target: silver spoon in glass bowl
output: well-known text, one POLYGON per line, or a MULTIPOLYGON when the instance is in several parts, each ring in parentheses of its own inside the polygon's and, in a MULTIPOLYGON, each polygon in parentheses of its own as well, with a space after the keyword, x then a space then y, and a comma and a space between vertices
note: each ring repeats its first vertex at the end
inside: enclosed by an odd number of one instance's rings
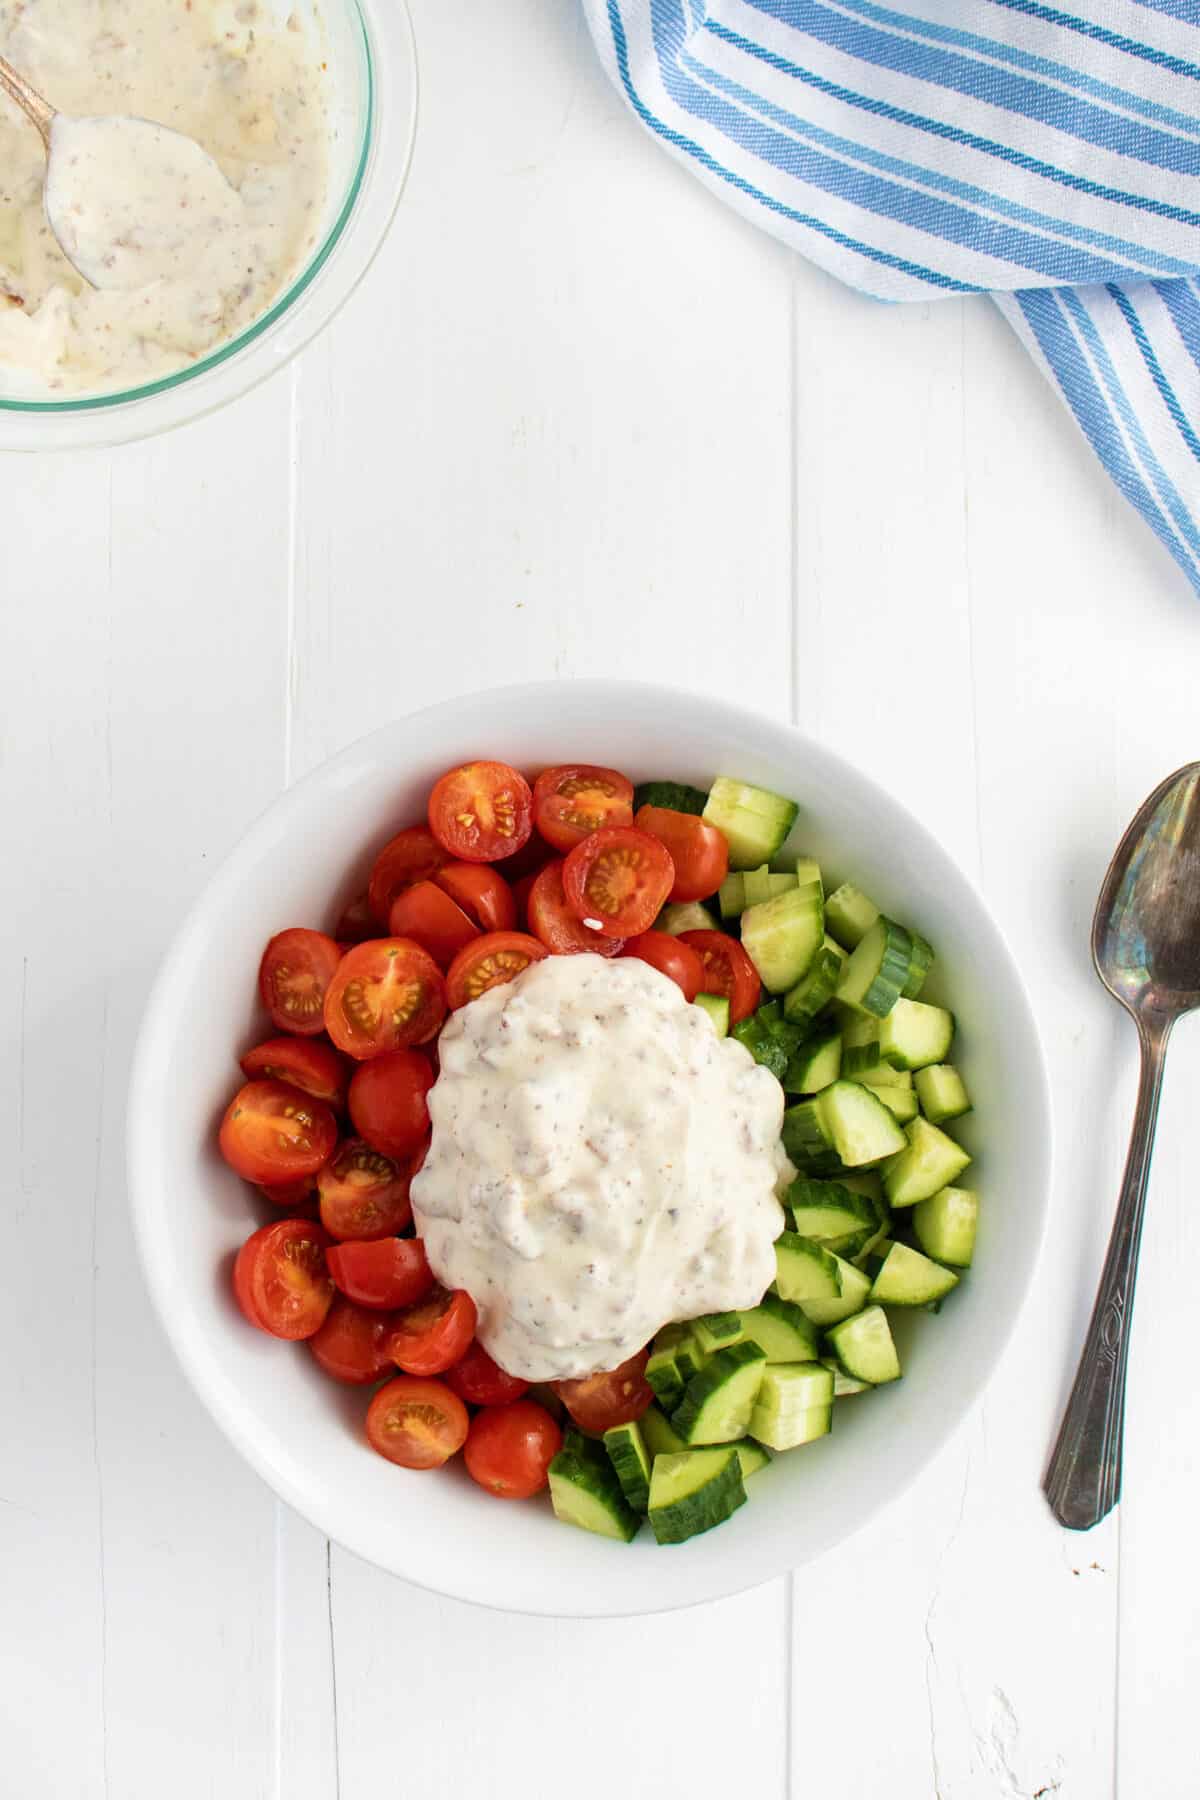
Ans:
POLYGON ((1120 1498, 1126 1364, 1139 1246, 1167 1044, 1176 1020, 1200 1006, 1200 762, 1178 770, 1150 795, 1125 833, 1106 874, 1093 920, 1092 951, 1099 978, 1135 1019, 1141 1047, 1141 1074, 1135 1118, 1116 1220, 1078 1372, 1043 1486, 1055 1514, 1070 1529, 1087 1529, 1105 1516, 1120 1498))
POLYGON ((210 155, 189 137, 146 119, 118 115, 77 117, 57 111, 1 56, 0 84, 38 129, 48 153, 43 204, 50 229, 73 266, 88 283, 97 289, 130 289, 158 279, 184 276, 195 267, 215 238, 239 222, 243 201, 210 155))

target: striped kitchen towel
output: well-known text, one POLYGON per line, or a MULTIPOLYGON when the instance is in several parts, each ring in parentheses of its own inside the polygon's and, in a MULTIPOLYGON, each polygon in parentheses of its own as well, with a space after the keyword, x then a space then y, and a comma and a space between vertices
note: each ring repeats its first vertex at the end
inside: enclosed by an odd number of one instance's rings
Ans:
POLYGON ((863 0, 584 0, 593 35, 610 75, 647 131, 728 202, 841 279, 885 300, 909 300, 988 291, 1060 393, 1118 488, 1140 511, 1200 589, 1200 0, 1078 0, 1064 7, 1027 0, 906 0, 894 7, 863 0))

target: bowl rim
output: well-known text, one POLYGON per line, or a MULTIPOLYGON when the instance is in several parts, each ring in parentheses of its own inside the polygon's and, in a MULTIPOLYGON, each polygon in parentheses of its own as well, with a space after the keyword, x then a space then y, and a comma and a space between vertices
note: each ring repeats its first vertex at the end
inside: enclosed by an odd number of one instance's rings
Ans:
POLYGON ((139 1261, 155 1314, 187 1381, 215 1422, 268 1487, 333 1542, 369 1562, 370 1555, 341 1535, 330 1509, 267 1460, 209 1361, 204 1328, 189 1315, 170 1310, 170 1296, 159 1277, 167 1216, 151 1177, 156 1110, 150 1099, 174 1018, 174 995, 192 965, 208 912, 221 896, 238 892, 268 825, 286 828, 307 816, 310 796, 326 786, 336 794, 338 775, 357 767, 400 726, 408 730, 442 719, 461 719, 478 702, 506 703, 517 718, 551 693, 569 689, 581 706, 612 709, 633 699, 651 717, 656 706, 691 705, 733 730, 777 739, 797 761, 811 747, 846 780, 888 803, 902 829, 932 844, 972 896, 1023 1016, 1032 1059, 1028 1071, 1040 1203, 1035 1230, 1026 1240, 1023 1272, 1011 1290, 1011 1305, 996 1327, 985 1367, 973 1391, 941 1412, 930 1430, 926 1452, 872 1502, 844 1538, 797 1560, 705 1585, 693 1598, 660 1600, 625 1609, 520 1603, 473 1594, 468 1585, 424 1578, 420 1568, 374 1565, 426 1591, 492 1610, 541 1617, 633 1617, 680 1610, 751 1590, 849 1544, 917 1482, 983 1400, 1028 1307, 1047 1232, 1054 1161, 1053 1116, 1047 1061, 1032 1001, 1018 962, 981 892, 936 835, 881 783, 789 721, 758 715, 717 697, 662 683, 619 678, 585 678, 504 684, 460 694, 404 714, 353 741, 287 788, 261 811, 212 873, 188 909, 159 964, 143 1012, 131 1065, 126 1118, 126 1166, 128 1194, 139 1261))

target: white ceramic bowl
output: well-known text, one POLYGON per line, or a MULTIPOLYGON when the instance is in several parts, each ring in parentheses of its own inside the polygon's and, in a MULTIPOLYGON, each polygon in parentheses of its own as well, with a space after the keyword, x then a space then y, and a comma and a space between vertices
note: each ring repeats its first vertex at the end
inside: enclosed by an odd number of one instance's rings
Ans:
POLYGON ((197 1392, 228 1436, 279 1495, 341 1544, 404 1578, 454 1597, 517 1611, 564 1616, 624 1615, 665 1610, 737 1592, 840 1545, 911 1482, 976 1402, 1012 1331, 1038 1255, 1047 1202, 1051 1134, 1044 1064, 1030 1008, 1012 959, 975 890, 925 828, 881 788, 797 731, 712 700, 636 683, 594 682, 536 684, 464 697, 398 721, 345 751, 289 791, 264 814, 208 885, 170 949, 149 1001, 135 1060, 129 1112, 129 1170, 135 1221, 147 1279, 166 1332, 197 1392), (983 1195, 977 1266, 938 1318, 918 1315, 903 1333, 904 1379, 888 1392, 839 1405, 831 1437, 777 1461, 754 1479, 750 1502, 720 1529, 680 1547, 658 1548, 646 1531, 628 1548, 558 1524, 544 1502, 501 1504, 474 1487, 460 1464, 433 1476, 400 1471, 369 1450, 361 1433, 365 1395, 330 1384, 304 1351, 249 1329, 233 1306, 229 1277, 234 1250, 267 1211, 217 1157, 215 1125, 239 1077, 235 1057, 264 1030, 255 1002, 256 970, 266 937, 286 925, 323 924, 363 876, 374 850, 397 828, 422 816, 431 781, 448 766, 485 755, 533 769, 570 758, 617 765, 636 779, 672 776, 706 786, 718 772, 736 775, 796 797, 802 809, 792 843, 818 855, 830 876, 851 876, 899 918, 917 923, 939 951, 935 996, 952 1000, 961 1027, 956 1053, 977 1103, 963 1136, 980 1151, 974 1179, 983 1195))

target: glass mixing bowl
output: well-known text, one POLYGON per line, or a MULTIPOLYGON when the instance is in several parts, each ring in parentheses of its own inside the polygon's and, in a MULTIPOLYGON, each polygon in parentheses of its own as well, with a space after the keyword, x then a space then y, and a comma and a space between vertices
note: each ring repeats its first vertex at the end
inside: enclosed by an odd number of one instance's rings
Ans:
POLYGON ((30 451, 117 444, 173 428, 230 402, 277 370, 326 325, 361 280, 379 248, 397 206, 410 163, 417 116, 417 72, 415 47, 406 0, 272 0, 280 9, 323 22, 330 78, 330 172, 325 218, 317 248, 267 312, 246 329, 181 372, 126 390, 48 400, 0 395, 0 450, 30 451))

